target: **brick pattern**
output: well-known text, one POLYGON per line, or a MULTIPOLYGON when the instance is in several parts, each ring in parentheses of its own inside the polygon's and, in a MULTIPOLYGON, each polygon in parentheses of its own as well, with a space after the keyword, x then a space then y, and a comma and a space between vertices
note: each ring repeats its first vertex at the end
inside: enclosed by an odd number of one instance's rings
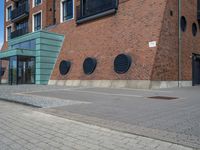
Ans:
MULTIPOLYGON (((65 35, 65 39, 50 80, 119 80, 156 80, 161 81, 170 80, 178 80, 178 2, 169 0, 157 1, 159 0, 133 0, 119 0, 119 8, 116 14, 88 22, 78 26, 75 19, 62 23, 60 21, 60 1, 56 1, 56 12, 55 16, 56 24, 47 30, 65 35), (132 56, 133 60, 133 63, 130 70, 125 74, 119 75, 114 72, 113 67, 114 58, 121 53, 126 53, 132 56), (84 59, 89 56, 96 58, 98 62, 96 70, 93 74, 88 76, 84 74, 82 67, 84 59), (72 67, 69 73, 65 76, 61 76, 59 72, 59 64, 63 59, 72 61, 72 67), (148 42, 156 40, 158 44, 156 48, 149 48, 148 42), (171 10, 173 12, 173 16, 169 15, 171 10)), ((192 32, 192 23, 195 22, 199 26, 196 17, 196 10, 197 2, 193 1, 182 0, 182 14, 187 18, 187 31, 182 34, 182 80, 192 80, 192 53, 200 54, 199 45, 199 29, 196 37, 193 37, 192 32)), ((32 0, 30 0, 31 6, 29 20, 29 28, 32 32, 32 14, 42 10, 43 14, 43 28, 47 28, 53 24, 53 0, 43 0, 42 4, 36 7, 32 8, 32 0)), ((8 44, 6 41, 1 49, 3 50, 8 48, 8 44)), ((12 1, 5 2, 5 8, 9 5, 12 1)), ((75 6, 79 5, 79 0, 75 0, 75 6)), ((5 27, 11 23, 5 21, 5 27)), ((75 17, 76 19, 76 10, 75 12, 75 17)))
POLYGON ((99 149, 104 150, 130 150, 134 149, 141 150, 148 150, 152 149, 157 150, 191 150, 193 149, 182 146, 161 141, 143 137, 136 135, 123 133, 96 126, 86 124, 70 120, 65 119, 50 115, 39 112, 33 109, 15 104, 3 102, 1 100, 0 105, 0 149, 3 150, 9 149, 10 150, 28 149, 29 150, 44 150, 49 149, 70 150, 74 149, 82 150, 86 150, 90 149, 95 150, 99 149), (11 113, 10 109, 14 110, 11 113))
MULTIPOLYGON (((149 80, 151 76, 151 72, 154 61, 154 57, 156 53, 156 48, 148 48, 148 42, 153 41, 158 41, 161 27, 161 21, 163 17, 163 13, 166 3, 166 1, 159 2, 155 0, 150 1, 146 0, 142 2, 139 0, 135 1, 121 1, 117 14, 96 20, 86 23, 77 26, 75 20, 68 21, 64 23, 58 25, 49 31, 51 31, 66 35, 65 36, 65 40, 56 64, 51 78, 52 80, 59 79, 65 80, 70 79, 78 79, 91 80, 95 79, 99 80, 104 79, 110 80, 115 79, 127 80, 131 79, 140 80, 149 80), (126 74, 120 75, 116 74, 113 70, 113 62, 115 57, 121 53, 127 53, 133 57, 133 63, 130 70, 126 74), (83 73, 82 64, 84 60, 88 56, 97 58, 98 63, 95 71, 92 75, 88 76, 83 73), (59 72, 59 63, 64 59, 72 61, 72 67, 68 75, 62 77, 59 72), (147 11, 140 11, 143 10, 149 10, 147 11)), ((59 15, 57 12, 57 20, 59 20, 59 15)), ((59 8, 57 6, 57 11, 59 8)))

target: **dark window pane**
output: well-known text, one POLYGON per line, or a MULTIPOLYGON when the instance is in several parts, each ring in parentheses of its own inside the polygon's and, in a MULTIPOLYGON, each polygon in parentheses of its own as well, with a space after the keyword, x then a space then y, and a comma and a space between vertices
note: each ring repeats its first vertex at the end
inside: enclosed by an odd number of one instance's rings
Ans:
POLYGON ((34 31, 40 30, 41 28, 41 13, 39 13, 35 15, 34 18, 34 31))
POLYGON ((63 15, 63 21, 68 20, 73 18, 73 0, 66 0, 62 2, 62 3, 63 13, 62 11, 63 15))

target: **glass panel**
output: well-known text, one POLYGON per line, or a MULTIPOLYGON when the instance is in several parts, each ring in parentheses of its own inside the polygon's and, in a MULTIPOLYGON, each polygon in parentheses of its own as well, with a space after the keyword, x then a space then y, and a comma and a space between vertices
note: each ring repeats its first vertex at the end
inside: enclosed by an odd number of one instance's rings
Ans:
POLYGON ((7 20, 10 20, 11 18, 11 16, 12 6, 11 6, 7 8, 7 15, 8 13, 7 18, 8 16, 7 20))
POLYGON ((18 59, 18 84, 34 84, 35 82, 35 58, 33 57, 26 57, 20 56, 18 59))
POLYGON ((15 57, 10 57, 9 66, 9 84, 34 84, 35 82, 35 59, 34 57, 18 56, 13 56, 15 57))
POLYGON ((73 0, 68 0, 67 3, 67 19, 69 19, 73 18, 73 0))
POLYGON ((11 38, 11 27, 8 27, 7 30, 7 39, 10 40, 11 38))
POLYGON ((41 0, 35 0, 35 6, 39 5, 41 2, 41 0))
POLYGON ((17 56, 12 56, 14 57, 10 57, 9 66, 9 84, 17 84, 17 56))
POLYGON ((12 48, 17 49, 28 49, 35 50, 36 48, 36 40, 34 39, 35 40, 31 40, 16 44, 11 46, 12 48))
POLYGON ((62 2, 63 14, 63 21, 70 19, 74 18, 73 17, 73 0, 67 0, 62 2))
POLYGON ((39 13, 35 15, 34 18, 34 31, 40 30, 41 28, 41 13, 39 13))

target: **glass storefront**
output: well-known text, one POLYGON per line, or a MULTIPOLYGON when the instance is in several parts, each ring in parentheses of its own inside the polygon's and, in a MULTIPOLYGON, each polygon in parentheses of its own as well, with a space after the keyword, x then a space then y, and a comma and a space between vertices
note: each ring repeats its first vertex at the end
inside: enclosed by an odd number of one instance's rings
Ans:
POLYGON ((34 57, 24 56, 14 56, 9 58, 9 84, 34 84, 35 82, 35 59, 34 57))

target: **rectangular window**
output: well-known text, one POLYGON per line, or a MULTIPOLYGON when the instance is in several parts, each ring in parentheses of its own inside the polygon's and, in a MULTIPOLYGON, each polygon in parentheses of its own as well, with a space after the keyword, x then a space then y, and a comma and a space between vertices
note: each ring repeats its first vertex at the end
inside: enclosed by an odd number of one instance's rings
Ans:
POLYGON ((11 39, 11 33, 12 29, 11 26, 9 27, 7 27, 7 41, 11 39))
POLYGON ((32 40, 31 40, 19 43, 16 44, 11 46, 12 48, 17 49, 28 49, 35 50, 36 48, 36 40, 34 39, 32 40))
POLYGON ((12 6, 9 6, 7 9, 7 21, 11 20, 12 8, 12 6))
POLYGON ((40 30, 41 28, 41 12, 39 13, 34 15, 34 31, 40 30))
POLYGON ((16 30, 24 29, 28 28, 28 20, 25 20, 19 23, 16 23, 16 30))
POLYGON ((62 1, 62 21, 65 21, 73 18, 73 0, 66 0, 62 1))
POLYGON ((197 0, 197 19, 200 20, 200 0, 197 0))
POLYGON ((37 6, 42 3, 40 2, 43 0, 34 0, 34 6, 37 6))

